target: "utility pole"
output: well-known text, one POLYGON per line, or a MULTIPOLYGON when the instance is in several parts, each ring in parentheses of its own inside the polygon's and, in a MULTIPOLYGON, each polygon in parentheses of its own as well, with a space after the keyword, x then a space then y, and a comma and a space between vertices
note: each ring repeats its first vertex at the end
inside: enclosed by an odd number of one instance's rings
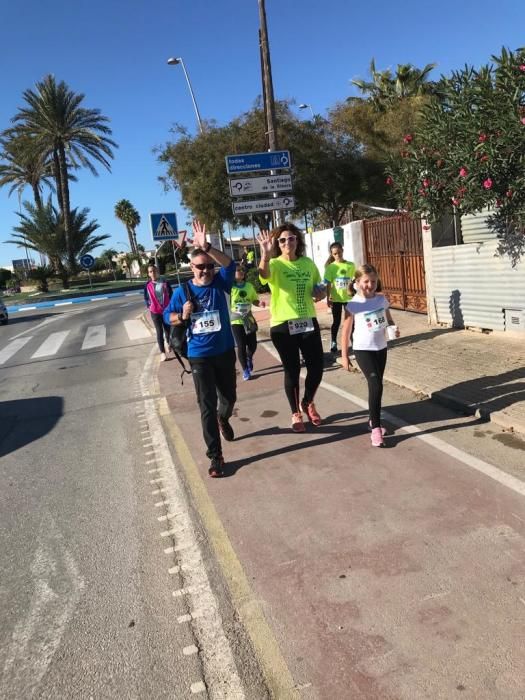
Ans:
MULTIPOLYGON (((258 0, 260 27, 259 33, 262 70, 263 95, 269 151, 274 151, 278 150, 276 126, 275 107, 268 35, 266 17, 265 0, 258 0)), ((279 225, 282 220, 280 211, 274 211, 274 225, 279 225)))

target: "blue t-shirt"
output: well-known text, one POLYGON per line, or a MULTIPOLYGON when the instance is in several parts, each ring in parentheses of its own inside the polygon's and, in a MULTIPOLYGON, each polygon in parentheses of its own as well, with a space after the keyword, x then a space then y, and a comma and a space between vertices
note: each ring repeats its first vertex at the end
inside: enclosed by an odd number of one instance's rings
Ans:
MULTIPOLYGON (((188 283, 194 302, 194 309, 192 315, 192 326, 187 330, 188 344, 188 358, 198 358, 219 355, 235 347, 231 326, 228 295, 230 294, 235 275, 235 262, 233 261, 226 267, 221 267, 210 284, 206 286, 197 286, 190 281, 188 283), (215 326, 216 318, 211 312, 218 312, 220 323, 220 330, 207 332, 210 327, 208 319, 212 320, 215 326)), ((184 284, 174 290, 170 303, 164 312, 164 321, 169 325, 169 313, 181 313, 184 304, 187 300, 184 290, 184 284)))

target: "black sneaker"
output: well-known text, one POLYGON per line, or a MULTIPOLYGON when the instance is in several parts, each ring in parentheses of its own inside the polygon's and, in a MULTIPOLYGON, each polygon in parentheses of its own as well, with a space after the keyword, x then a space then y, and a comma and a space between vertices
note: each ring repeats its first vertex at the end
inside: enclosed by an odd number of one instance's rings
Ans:
POLYGON ((232 427, 227 419, 219 417, 218 420, 219 429, 222 435, 226 441, 234 441, 234 432, 232 427))
POLYGON ((210 466, 208 470, 209 476, 212 478, 219 478, 224 476, 224 460, 222 456, 216 457, 211 460, 210 466))
POLYGON ((338 351, 337 344, 335 341, 332 341, 330 349, 330 352, 335 353, 339 352, 338 351))

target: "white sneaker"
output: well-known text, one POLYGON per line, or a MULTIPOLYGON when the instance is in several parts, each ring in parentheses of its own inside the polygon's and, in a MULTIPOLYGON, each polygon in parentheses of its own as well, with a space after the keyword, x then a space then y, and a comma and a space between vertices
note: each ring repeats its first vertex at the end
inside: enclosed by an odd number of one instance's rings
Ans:
POLYGON ((167 357, 166 359, 166 355, 163 351, 160 355, 160 361, 162 362, 166 361, 167 357))

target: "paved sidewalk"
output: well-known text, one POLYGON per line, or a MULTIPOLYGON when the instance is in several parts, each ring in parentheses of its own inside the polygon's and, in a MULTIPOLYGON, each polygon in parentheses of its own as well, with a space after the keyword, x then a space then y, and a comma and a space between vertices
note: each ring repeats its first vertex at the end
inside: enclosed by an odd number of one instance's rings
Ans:
MULTIPOLYGON (((388 381, 411 390, 423 397, 428 397, 449 407, 487 419, 505 429, 525 434, 525 333, 522 339, 515 334, 506 336, 500 333, 487 334, 429 325, 425 315, 393 310, 392 313, 403 337, 390 343, 390 347, 385 377, 388 381)), ((324 347, 328 349, 331 314, 325 302, 317 304, 318 318, 323 331, 324 347)), ((263 310, 256 313, 261 333, 266 334, 269 326, 269 311, 263 310)))

